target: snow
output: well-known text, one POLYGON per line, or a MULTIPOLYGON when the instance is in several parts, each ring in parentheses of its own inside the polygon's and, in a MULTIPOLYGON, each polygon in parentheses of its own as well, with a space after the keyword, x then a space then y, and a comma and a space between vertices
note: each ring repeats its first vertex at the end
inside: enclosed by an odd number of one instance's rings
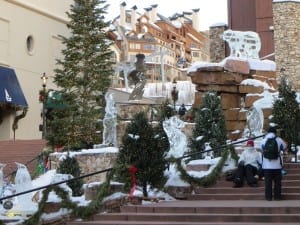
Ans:
POLYGON ((251 70, 271 71, 276 71, 276 64, 274 61, 268 60, 264 60, 254 59, 250 58, 246 59, 235 57, 233 57, 229 56, 231 57, 226 57, 225 59, 218 63, 203 62, 201 61, 196 62, 191 65, 188 70, 187 73, 196 72, 198 68, 213 67, 215 66, 224 67, 224 64, 225 66, 227 60, 229 59, 241 61, 247 61, 251 70))
MULTIPOLYGON (((272 93, 268 91, 272 89, 267 83, 252 79, 246 79, 240 84, 247 85, 260 86, 264 87, 264 92, 258 95, 264 97, 254 102, 253 106, 259 109, 272 107, 274 100, 278 95, 278 92, 272 93)), ((182 82, 178 81, 177 88, 179 91, 179 97, 178 101, 181 105, 182 102, 191 104, 194 100, 191 94, 195 92, 195 86, 189 82, 182 82), (189 94, 186 95, 184 90, 189 90, 189 94)), ((188 174, 194 177, 200 178, 209 174, 215 167, 221 158, 210 158, 208 157, 201 160, 195 160, 191 161, 186 165, 193 165, 198 164, 211 165, 207 171, 189 171, 188 174)), ((169 177, 165 185, 166 187, 170 186, 187 187, 191 185, 181 179, 178 171, 176 168, 175 164, 171 164, 164 174, 169 177)), ((71 152, 73 151, 54 153, 53 154, 59 154, 62 160, 68 153, 70 157, 80 154, 110 153, 114 153, 118 152, 118 148, 114 147, 104 147, 106 148, 88 149, 84 149, 81 151, 71 152)), ((55 170, 50 170, 32 181, 33 188, 42 187, 51 184, 57 174, 55 170)), ((253 68, 261 68, 267 70, 273 70, 274 64, 266 59, 261 63, 251 59, 249 65, 253 68)), ((0 206, 0 220, 4 220, 14 216, 13 218, 20 221, 15 223, 10 223, 10 225, 17 224, 25 218, 18 215, 12 215, 9 210, 5 210, 1 204, 0 206)), ((174 201, 175 199, 166 193, 158 190, 149 188, 149 197, 154 197, 163 198, 169 201, 174 201)), ((189 68, 188 72, 197 71, 198 67, 217 66, 223 66, 225 61, 219 63, 196 62, 189 68)), ((47 214, 43 213, 42 218, 45 220, 60 217, 70 212, 66 209, 62 209, 55 213, 47 214)), ((160 94, 163 95, 161 89, 157 88, 157 84, 148 84, 148 88, 144 92, 150 97, 154 92, 161 91, 160 94)), ((84 196, 78 197, 71 197, 71 200, 78 203, 78 205, 85 206, 91 202, 86 200, 84 196)), ((223 173, 236 167, 233 159, 229 158, 226 162, 223 168, 223 173)), ((113 199, 128 196, 128 194, 118 192, 106 197, 105 200, 113 199)), ((53 202, 58 202, 62 200, 54 193, 50 193, 49 196, 48 201, 53 202)), ((5 196, 12 194, 14 189, 14 184, 10 184, 6 189, 5 196)), ((142 196, 143 194, 141 189, 139 186, 133 194, 136 196, 142 196)), ((91 187, 100 183, 94 182, 88 184, 84 184, 84 188, 91 187)), ((172 83, 167 83, 166 87, 168 93, 172 90, 172 83)), ((179 155, 184 155, 186 148, 178 148, 182 151, 175 154, 179 155)), ((260 140, 255 139, 255 145, 256 147, 260 146, 260 140)), ((133 138, 140 138, 136 135, 128 134, 133 138)), ((300 94, 298 93, 297 98, 300 103, 300 94)), ((17 199, 14 199, 14 204, 18 204, 17 199)), ((200 136, 196 138, 199 140, 204 137, 200 136)), ((149 204, 149 202, 143 202, 143 204, 149 204)), ((242 132, 237 130, 236 132, 242 132)), ((32 195, 36 193, 35 191, 32 195)))

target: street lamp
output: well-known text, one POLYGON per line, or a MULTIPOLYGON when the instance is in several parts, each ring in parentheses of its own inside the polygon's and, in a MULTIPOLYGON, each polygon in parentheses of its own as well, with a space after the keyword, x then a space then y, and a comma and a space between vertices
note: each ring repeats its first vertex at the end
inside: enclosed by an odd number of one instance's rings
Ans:
POLYGON ((175 111, 176 113, 176 102, 178 99, 178 90, 176 89, 177 83, 176 79, 173 79, 172 86, 173 84, 173 89, 171 93, 172 98, 173 102, 174 113, 175 111))
POLYGON ((40 102, 42 102, 43 105, 42 110, 42 125, 39 130, 42 131, 42 138, 44 139, 46 135, 46 108, 45 106, 47 98, 47 89, 46 91, 47 81, 48 77, 47 76, 44 72, 42 76, 41 75, 42 87, 42 91, 41 89, 39 98, 40 102))

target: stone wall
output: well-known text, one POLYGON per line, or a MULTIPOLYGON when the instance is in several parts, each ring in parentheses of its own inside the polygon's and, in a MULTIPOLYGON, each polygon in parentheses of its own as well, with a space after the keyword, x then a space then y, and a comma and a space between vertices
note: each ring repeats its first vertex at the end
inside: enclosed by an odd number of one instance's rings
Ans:
POLYGON ((273 10, 274 32, 275 58, 278 72, 283 68, 285 69, 285 73, 289 78, 293 87, 300 91, 300 47, 299 42, 300 12, 300 1, 277 1, 273 3, 273 10))
MULTIPOLYGON (((246 79, 252 79, 267 83, 270 87, 269 91, 271 92, 277 90, 276 71, 262 71, 250 69, 247 61, 243 60, 237 60, 228 58, 224 65, 217 65, 213 63, 203 67, 199 67, 196 71, 191 72, 188 74, 191 78, 192 82, 196 85, 196 90, 194 106, 197 108, 201 105, 202 97, 207 91, 215 91, 221 98, 222 107, 224 111, 228 135, 231 140, 235 140, 241 137, 247 124, 247 119, 246 114, 256 100, 262 98, 262 93, 266 89, 262 86, 258 86, 246 84, 240 84, 246 79)), ((268 118, 272 111, 270 108, 264 108, 262 109, 264 116, 264 127, 267 127, 268 123, 268 118)))
POLYGON ((223 41, 222 37, 223 33, 227 28, 226 24, 221 26, 214 26, 210 27, 209 33, 210 47, 210 61, 213 62, 219 62, 225 58, 225 41, 223 41))
MULTIPOLYGON (((84 175, 92 173, 113 167, 114 164, 117 158, 117 152, 98 152, 91 150, 90 151, 86 150, 83 152, 72 152, 72 156, 76 158, 79 164, 81 171, 81 175, 84 175)), ((67 152, 60 153, 56 152, 57 153, 50 154, 49 158, 51 167, 51 169, 55 169, 59 166, 60 160, 61 157, 65 157, 67 153, 67 152)), ((106 173, 100 173, 83 179, 85 183, 97 182, 101 182, 105 181, 106 177, 106 173)))

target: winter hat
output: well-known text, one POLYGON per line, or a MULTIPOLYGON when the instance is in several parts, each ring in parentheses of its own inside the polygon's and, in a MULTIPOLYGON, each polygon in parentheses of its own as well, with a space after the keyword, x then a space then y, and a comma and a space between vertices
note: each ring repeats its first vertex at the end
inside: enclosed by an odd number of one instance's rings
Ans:
POLYGON ((246 146, 252 146, 253 148, 254 144, 254 141, 252 140, 248 140, 246 146))
POLYGON ((276 128, 272 126, 270 126, 268 130, 268 133, 272 133, 276 134, 276 128))

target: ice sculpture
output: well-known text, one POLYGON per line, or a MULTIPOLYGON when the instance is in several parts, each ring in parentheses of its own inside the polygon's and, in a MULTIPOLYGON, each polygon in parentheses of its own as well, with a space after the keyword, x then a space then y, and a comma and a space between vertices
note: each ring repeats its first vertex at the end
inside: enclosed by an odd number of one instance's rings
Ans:
MULTIPOLYGON (((15 181, 16 193, 21 193, 33 189, 31 177, 26 166, 24 164, 18 163, 16 161, 16 163, 18 167, 15 178, 15 181)), ((36 211, 37 207, 37 206, 32 200, 32 193, 28 193, 17 196, 17 203, 12 209, 12 211, 17 213, 18 214, 30 214, 36 211)))
POLYGON ((214 158, 214 153, 213 151, 209 151, 212 149, 209 142, 205 142, 205 147, 203 155, 205 159, 210 159, 214 158))
POLYGON ((4 188, 4 175, 3 170, 6 165, 7 164, 0 163, 0 198, 3 194, 4 188))
POLYGON ((181 157, 186 152, 187 148, 187 140, 186 135, 180 130, 185 126, 184 122, 177 117, 178 116, 174 116, 164 121, 163 124, 164 131, 165 131, 169 140, 170 145, 170 149, 167 155, 167 157, 181 157))
POLYGON ((104 127, 103 134, 103 145, 106 146, 117 146, 117 142, 116 125, 116 121, 117 111, 115 105, 115 104, 112 93, 107 92, 105 96, 106 104, 105 111, 105 115, 103 121, 103 129, 104 127))
POLYGON ((264 121, 264 117, 263 113, 261 109, 253 106, 253 107, 250 108, 247 113, 247 127, 244 132, 244 136, 248 137, 261 135, 262 133, 264 121))
POLYGON ((143 54, 138 54, 137 53, 136 58, 137 56, 136 69, 130 72, 128 76, 128 78, 130 85, 134 85, 134 88, 132 92, 129 97, 129 100, 141 100, 143 96, 145 84, 146 84, 146 78, 144 72, 146 70, 144 64, 145 55, 143 54))
POLYGON ((259 52, 261 48, 261 43, 259 35, 255 32, 249 31, 235 31, 228 29, 223 34, 223 40, 227 42, 230 48, 230 56, 242 58, 248 58, 259 59, 259 52))

